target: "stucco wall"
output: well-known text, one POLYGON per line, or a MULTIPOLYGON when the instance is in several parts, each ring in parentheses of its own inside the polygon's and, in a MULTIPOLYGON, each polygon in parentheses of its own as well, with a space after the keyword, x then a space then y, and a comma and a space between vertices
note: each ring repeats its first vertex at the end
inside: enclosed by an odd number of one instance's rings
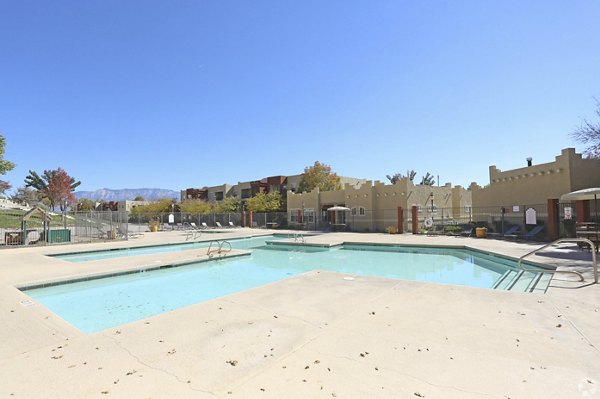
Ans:
POLYGON ((583 188, 600 186, 600 160, 594 159, 582 159, 581 155, 576 153, 573 148, 562 149, 560 155, 552 162, 534 165, 501 172, 495 165, 489 167, 490 179, 490 185, 483 188, 473 185, 473 207, 495 207, 530 204, 545 204, 548 198, 559 198, 563 194, 583 188))

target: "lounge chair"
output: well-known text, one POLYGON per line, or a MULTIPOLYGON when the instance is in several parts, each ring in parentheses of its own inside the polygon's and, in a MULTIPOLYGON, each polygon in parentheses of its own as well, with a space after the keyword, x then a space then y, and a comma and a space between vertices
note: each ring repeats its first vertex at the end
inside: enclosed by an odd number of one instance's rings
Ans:
POLYGON ((459 236, 464 236, 469 237, 472 235, 474 226, 473 224, 469 223, 464 226, 463 229, 459 234, 459 236))
POLYGON ((522 235, 518 236, 518 238, 528 240, 535 239, 535 236, 541 232, 544 228, 544 226, 542 225, 537 225, 529 231, 522 235))
POLYGON ((202 222, 201 225, 202 229, 207 229, 209 228, 206 222, 202 222))
POLYGON ((232 228, 236 227, 233 222, 229 221, 228 223, 230 228, 232 228))
POLYGON ((144 234, 140 232, 130 232, 125 229, 122 227, 117 227, 116 232, 117 236, 121 237, 122 238, 139 238, 144 236, 144 234))
POLYGON ((492 237, 493 238, 517 238, 518 236, 518 232, 520 228, 521 227, 517 225, 513 225, 507 230, 503 233, 492 233, 488 232, 488 236, 492 237))
POLYGON ((202 233, 202 229, 198 227, 195 223, 196 222, 193 222, 189 223, 190 228, 186 231, 186 241, 190 239, 194 240, 198 237, 200 237, 202 233))
POLYGON ((219 223, 221 222, 216 221, 218 222, 215 222, 217 228, 223 228, 223 226, 219 223))

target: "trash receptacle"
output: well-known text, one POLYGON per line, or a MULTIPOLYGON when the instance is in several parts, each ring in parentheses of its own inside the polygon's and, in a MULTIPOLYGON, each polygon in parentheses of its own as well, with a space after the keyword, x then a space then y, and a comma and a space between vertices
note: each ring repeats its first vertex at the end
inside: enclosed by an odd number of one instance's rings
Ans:
POLYGON ((483 227, 478 227, 474 230, 476 230, 476 237, 479 238, 486 238, 487 236, 487 228, 483 227))
POLYGON ((53 243, 70 242, 71 240, 71 231, 68 229, 53 229, 55 230, 50 230, 48 236, 48 241, 49 243, 53 243))

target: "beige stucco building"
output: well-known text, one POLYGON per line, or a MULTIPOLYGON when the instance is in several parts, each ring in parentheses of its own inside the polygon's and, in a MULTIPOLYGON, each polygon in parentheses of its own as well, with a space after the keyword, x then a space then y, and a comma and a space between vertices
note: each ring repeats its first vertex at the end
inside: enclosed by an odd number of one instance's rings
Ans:
POLYGON ((420 222, 429 217, 447 221, 469 219, 471 210, 471 192, 459 186, 453 186, 449 183, 443 186, 415 185, 405 177, 394 184, 385 184, 379 181, 365 181, 344 184, 343 189, 339 190, 322 192, 317 189, 310 192, 299 193, 287 192, 288 219, 289 225, 300 224, 319 229, 328 226, 346 228, 356 231, 385 231, 389 226, 398 226, 398 207, 402 208, 404 227, 409 228, 412 217, 412 206, 417 208, 417 217, 420 222), (348 210, 330 211, 329 209, 336 206, 348 208, 348 210))
MULTIPOLYGON (((302 178, 302 174, 286 176, 279 175, 267 177, 259 180, 243 182, 239 182, 234 185, 226 184, 198 189, 191 188, 181 191, 181 201, 188 199, 202 199, 211 202, 220 201, 227 197, 237 197, 243 202, 261 192, 280 192, 285 195, 287 191, 296 192, 302 178)), ((340 177, 341 184, 354 184, 367 181, 364 179, 354 178, 350 177, 340 177)))
POLYGON ((509 207, 523 205, 531 205, 546 204, 548 199, 558 199, 564 194, 581 189, 600 186, 600 159, 585 159, 572 148, 567 148, 562 150, 560 155, 552 162, 539 164, 524 167, 503 172, 494 165, 489 167, 490 181, 489 185, 483 188, 473 183, 470 187, 472 194, 474 208, 497 207, 509 207))

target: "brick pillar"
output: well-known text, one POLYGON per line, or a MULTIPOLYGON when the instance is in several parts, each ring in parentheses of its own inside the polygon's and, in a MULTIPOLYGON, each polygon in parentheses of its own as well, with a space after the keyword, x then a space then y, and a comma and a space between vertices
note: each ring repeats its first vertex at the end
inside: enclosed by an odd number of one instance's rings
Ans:
POLYGON ((548 237, 550 241, 554 241, 554 240, 558 239, 559 233, 559 216, 558 199, 547 199, 547 210, 548 214, 547 229, 548 237))
POLYGON ((253 227, 253 212, 251 211, 249 211, 249 220, 248 227, 253 227))
POLYGON ((418 210, 416 206, 412 206, 412 233, 414 234, 418 234, 418 210))
POLYGON ((403 221, 404 223, 403 216, 403 209, 402 207, 398 207, 397 210, 397 224, 398 222, 397 229, 399 234, 403 234, 404 233, 403 228, 403 221))
POLYGON ((587 222, 589 218, 589 201, 585 200, 578 200, 575 202, 576 222, 587 222))

